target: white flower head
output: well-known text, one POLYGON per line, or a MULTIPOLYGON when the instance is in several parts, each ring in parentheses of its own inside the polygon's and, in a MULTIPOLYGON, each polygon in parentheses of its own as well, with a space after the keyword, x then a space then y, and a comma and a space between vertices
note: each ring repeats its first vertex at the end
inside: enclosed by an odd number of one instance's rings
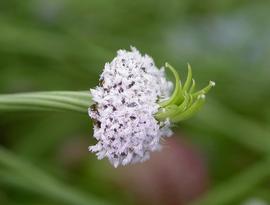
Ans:
POLYGON ((89 151, 96 152, 99 159, 107 157, 114 166, 123 165, 144 161, 149 158, 150 152, 160 149, 160 141, 161 137, 171 136, 172 133, 169 127, 169 121, 158 122, 153 115, 158 111, 159 107, 157 102, 159 98, 165 98, 169 97, 170 92, 172 85, 165 77, 164 69, 158 69, 155 65, 153 59, 147 55, 143 56, 132 46, 131 51, 119 50, 111 63, 106 63, 102 74, 100 80, 101 85, 91 90, 92 98, 96 104, 88 112, 95 122, 94 129, 94 136, 99 142, 94 146, 90 146, 89 151))
MULTIPOLYGON (((172 135, 170 118, 174 119, 173 123, 181 120, 179 114, 189 110, 192 100, 189 100, 190 105, 182 106, 181 110, 175 110, 179 113, 174 117, 171 105, 175 107, 177 103, 182 104, 186 102, 185 95, 176 96, 181 90, 177 85, 171 98, 170 95, 173 86, 171 82, 166 80, 164 68, 158 69, 155 64, 152 58, 147 55, 141 55, 137 48, 131 47, 131 51, 119 50, 116 57, 110 63, 106 63, 100 78, 100 85, 93 89, 91 89, 91 93, 94 103, 89 110, 89 114, 94 123, 94 136, 98 141, 96 145, 89 147, 89 150, 96 153, 98 159, 108 158, 115 167, 132 163, 142 162, 148 159, 151 152, 161 149, 160 141, 162 137, 167 137, 172 135), (181 102, 180 96, 184 96, 181 102)), ((203 104, 198 102, 204 101, 205 89, 197 92, 197 107, 203 104)), ((180 83, 176 78, 176 83, 180 83)))

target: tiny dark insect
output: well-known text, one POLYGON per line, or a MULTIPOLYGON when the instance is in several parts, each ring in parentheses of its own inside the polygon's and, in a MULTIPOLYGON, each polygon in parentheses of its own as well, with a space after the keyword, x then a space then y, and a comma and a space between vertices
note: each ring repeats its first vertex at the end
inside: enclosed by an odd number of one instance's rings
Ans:
POLYGON ((99 81, 99 85, 102 86, 103 86, 105 81, 104 82, 104 78, 101 78, 99 81))
POLYGON ((126 156, 127 154, 123 152, 122 151, 121 156, 126 156))
POLYGON ((127 86, 130 88, 136 83, 133 81, 127 86))
POLYGON ((101 122, 97 120, 93 119, 93 124, 97 126, 99 128, 101 128, 101 122))
POLYGON ((119 93, 122 93, 124 91, 122 87, 119 88, 119 93))

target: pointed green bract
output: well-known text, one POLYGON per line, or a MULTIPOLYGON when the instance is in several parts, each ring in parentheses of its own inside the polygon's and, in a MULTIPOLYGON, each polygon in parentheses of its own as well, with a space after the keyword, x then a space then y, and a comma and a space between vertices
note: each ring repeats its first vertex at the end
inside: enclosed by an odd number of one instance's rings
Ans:
POLYGON ((179 96, 181 96, 181 86, 179 74, 177 72, 169 63, 165 63, 165 67, 170 69, 173 74, 175 78, 175 86, 174 91, 172 95, 169 99, 165 101, 160 103, 160 106, 163 107, 167 106, 172 104, 178 100, 179 96))
POLYGON ((208 85, 204 88, 199 91, 198 91, 192 95, 195 97, 196 97, 202 94, 207 94, 210 90, 211 88, 215 86, 215 82, 211 81, 210 81, 208 85))
POLYGON ((188 90, 192 82, 192 70, 190 64, 188 64, 188 73, 186 81, 184 85, 183 90, 188 90))
POLYGON ((189 100, 188 107, 190 107, 193 103, 194 101, 193 100, 194 98, 192 94, 189 94, 189 100))
POLYGON ((196 114, 199 110, 205 103, 205 94, 209 92, 210 90, 216 84, 211 80, 208 85, 204 88, 194 93, 196 84, 194 79, 192 77, 192 70, 190 65, 188 63, 188 72, 186 80, 183 86, 180 80, 179 74, 177 72, 170 64, 166 63, 165 66, 170 69, 173 74, 175 78, 175 83, 174 90, 171 97, 167 100, 159 103, 160 107, 161 107, 159 111, 155 114, 156 119, 161 121, 164 120, 169 119, 173 122, 176 123, 189 118, 196 114))
POLYGON ((204 105, 205 101, 205 95, 200 95, 196 101, 184 112, 171 119, 172 122, 176 123, 190 118, 191 117, 198 112, 200 108, 204 105))
POLYGON ((183 103, 179 106, 178 107, 177 111, 175 112, 173 116, 177 116, 179 114, 183 112, 187 109, 189 101, 190 101, 190 95, 186 94, 184 97, 184 99, 183 103))
POLYGON ((189 92, 192 93, 194 92, 196 84, 194 79, 192 79, 192 85, 189 92))
POLYGON ((165 108, 161 108, 164 109, 160 112, 159 112, 155 115, 156 119, 161 120, 168 118, 170 118, 173 114, 174 116, 174 114, 177 110, 177 106, 175 105, 171 105, 173 106, 168 106, 165 108))

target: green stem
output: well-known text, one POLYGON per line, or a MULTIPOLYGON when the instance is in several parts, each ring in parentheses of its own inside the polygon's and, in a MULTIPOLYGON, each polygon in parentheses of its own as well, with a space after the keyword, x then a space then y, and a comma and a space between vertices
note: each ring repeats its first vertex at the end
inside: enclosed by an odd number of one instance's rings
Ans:
POLYGON ((91 96, 85 92, 79 91, 81 92, 69 91, 53 91, 49 92, 44 92, 28 93, 10 94, 6 94, 0 95, 0 111, 58 111, 64 111, 62 110, 74 111, 83 113, 87 113, 87 109, 92 103, 91 96))
POLYGON ((220 205, 235 204, 236 201, 240 199, 244 196, 248 194, 253 188, 262 182, 268 177, 270 176, 270 159, 266 159, 257 163, 239 175, 233 178, 221 185, 215 188, 203 197, 190 205, 220 205))

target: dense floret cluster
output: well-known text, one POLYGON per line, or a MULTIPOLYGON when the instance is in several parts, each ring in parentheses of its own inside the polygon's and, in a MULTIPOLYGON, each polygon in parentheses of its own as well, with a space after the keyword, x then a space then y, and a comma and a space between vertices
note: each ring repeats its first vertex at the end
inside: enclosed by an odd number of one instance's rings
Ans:
POLYGON ((131 48, 131 51, 119 50, 112 62, 106 64, 100 79, 100 85, 90 91, 95 104, 89 109, 89 114, 94 122, 94 136, 98 141, 96 145, 89 147, 89 150, 96 153, 99 159, 107 157, 112 164, 116 167, 120 165, 125 165, 131 163, 141 162, 148 159, 150 152, 160 149, 160 141, 162 137, 166 137, 171 135, 170 124, 169 120, 157 121, 154 116, 159 108, 158 100, 168 98, 171 92, 172 87, 172 83, 166 80, 165 75, 164 68, 159 69, 156 67, 152 58, 146 55, 142 56, 136 48, 131 48))

